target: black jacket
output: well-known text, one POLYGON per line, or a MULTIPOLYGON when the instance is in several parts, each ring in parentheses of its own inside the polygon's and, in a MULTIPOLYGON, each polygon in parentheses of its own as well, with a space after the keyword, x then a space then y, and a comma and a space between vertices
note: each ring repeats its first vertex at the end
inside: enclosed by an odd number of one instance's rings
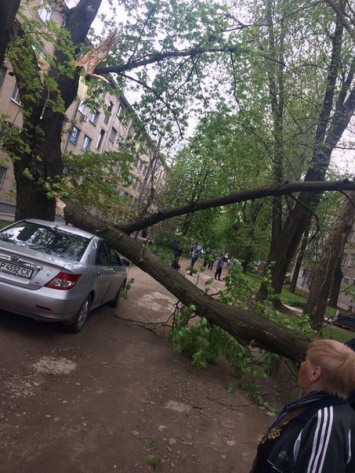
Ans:
POLYGON ((355 413, 348 403, 330 395, 328 400, 324 399, 315 402, 302 412, 299 416, 292 420, 274 447, 265 466, 265 473, 349 473, 355 473, 355 413), (338 400, 334 403, 332 399, 338 400))

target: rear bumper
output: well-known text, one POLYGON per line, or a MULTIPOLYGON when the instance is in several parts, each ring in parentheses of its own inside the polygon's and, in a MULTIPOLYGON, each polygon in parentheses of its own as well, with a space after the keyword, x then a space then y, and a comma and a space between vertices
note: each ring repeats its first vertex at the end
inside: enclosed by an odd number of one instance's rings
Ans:
POLYGON ((0 282, 0 309, 5 310, 20 315, 43 321, 62 322, 71 322, 78 311, 82 303, 86 296, 80 294, 76 294, 72 291, 64 291, 46 288, 43 287, 37 290, 28 290, 14 286, 8 285, 0 282))

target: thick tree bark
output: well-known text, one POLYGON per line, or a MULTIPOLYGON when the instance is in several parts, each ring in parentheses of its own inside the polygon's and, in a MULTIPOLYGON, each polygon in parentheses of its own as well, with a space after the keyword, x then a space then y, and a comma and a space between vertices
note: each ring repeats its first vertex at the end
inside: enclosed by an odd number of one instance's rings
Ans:
POLYGON ((303 258, 307 247, 309 231, 309 227, 308 229, 306 229, 303 237, 302 240, 301 246, 297 256, 295 265, 293 271, 292 280, 290 286, 290 292, 295 293, 300 270, 302 265, 303 258))
MULTIPOLYGON (((268 26, 268 48, 269 54, 272 59, 267 64, 269 91, 270 100, 272 112, 272 125, 273 143, 272 170, 275 185, 282 185, 284 178, 284 95, 284 73, 285 63, 283 55, 284 30, 282 26, 277 42, 275 38, 273 23, 273 1, 267 0, 266 5, 266 14, 268 26)), ((282 230, 282 201, 281 196, 274 196, 272 206, 272 227, 270 247, 270 252, 274 253, 274 247, 282 230)))
POLYGON ((21 0, 2 0, 0 3, 0 66, 4 61, 5 55, 7 47, 11 37, 13 25, 21 0))
POLYGON ((141 269, 149 274, 166 288, 185 305, 195 305, 197 315, 205 318, 225 330, 243 345, 252 344, 298 362, 309 341, 306 337, 276 323, 246 311, 215 300, 191 283, 169 265, 161 260, 146 247, 123 232, 89 214, 83 209, 72 202, 66 201, 67 205, 64 210, 65 217, 70 223, 105 237, 118 251, 141 269))
POLYGON ((50 182, 55 183, 57 175, 59 178, 62 173, 61 148, 61 135, 57 131, 62 127, 63 121, 63 116, 59 113, 51 113, 51 118, 46 117, 33 119, 33 123, 28 124, 27 117, 24 122, 24 126, 21 136, 28 146, 17 150, 12 150, 14 156, 13 163, 17 189, 16 213, 14 218, 19 219, 28 217, 41 218, 49 220, 54 220, 55 216, 55 199, 48 196, 44 183, 46 182, 48 177, 52 178, 50 182), (37 127, 37 133, 33 133, 32 124, 37 127), (32 179, 27 178, 27 172, 31 173, 32 179), (38 129, 42 131, 38 135, 38 129), (43 135, 43 139, 39 138, 43 135))
POLYGON ((340 291, 343 274, 341 266, 341 260, 339 260, 336 266, 335 271, 333 283, 330 292, 329 302, 328 304, 330 307, 337 308, 337 304, 340 291))
POLYGON ((355 191, 348 194, 350 199, 345 199, 332 229, 326 239, 319 262, 318 262, 314 272, 308 298, 304 309, 304 313, 309 314, 312 328, 318 331, 322 329, 325 311, 329 295, 334 279, 335 271, 338 264, 344 251, 344 248, 355 221, 355 191))
POLYGON ((341 20, 343 25, 346 29, 355 42, 355 20, 354 16, 351 16, 351 13, 354 13, 353 7, 352 0, 348 0, 337 3, 332 0, 324 0, 334 11, 338 15, 341 20), (349 16, 347 10, 351 12, 349 16))

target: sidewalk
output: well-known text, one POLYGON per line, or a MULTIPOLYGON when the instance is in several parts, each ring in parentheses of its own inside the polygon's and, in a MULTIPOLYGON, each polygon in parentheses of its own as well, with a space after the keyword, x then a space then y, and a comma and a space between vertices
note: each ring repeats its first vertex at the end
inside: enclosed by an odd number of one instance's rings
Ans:
POLYGON ((3 213, 0 212, 0 220, 8 221, 10 222, 14 221, 14 215, 3 213))
POLYGON ((15 212, 16 208, 15 204, 8 203, 6 202, 0 201, 0 220, 3 220, 14 221, 15 217, 15 212))

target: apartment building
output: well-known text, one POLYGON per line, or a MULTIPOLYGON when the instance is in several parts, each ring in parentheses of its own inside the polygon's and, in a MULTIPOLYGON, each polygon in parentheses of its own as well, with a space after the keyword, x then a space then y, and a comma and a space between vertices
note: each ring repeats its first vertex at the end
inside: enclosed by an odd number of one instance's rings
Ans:
MULTIPOLYGON (((102 93, 100 100, 101 106, 95 107, 87 105, 88 89, 84 83, 80 83, 77 100, 73 102, 66 112, 66 123, 63 131, 62 146, 62 152, 76 155, 90 151, 100 154, 110 151, 119 151, 129 144, 134 160, 131 166, 132 180, 132 185, 127 188, 117 187, 117 192, 125 198, 126 204, 137 212, 146 203, 149 196, 150 189, 159 187, 163 182, 166 169, 159 147, 142 128, 129 103, 124 95, 117 96, 115 83, 113 78, 107 91, 102 93)), ((0 115, 5 118, 2 129, 6 128, 6 122, 21 129, 22 123, 21 106, 18 87, 9 62, 6 59, 0 70, 0 115)), ((1 148, 0 140, 0 201, 8 203, 15 203, 16 197, 16 189, 11 162, 1 148)), ((40 8, 34 9, 29 7, 27 2, 23 2, 26 14, 32 16, 36 15, 41 21, 46 22, 50 19, 61 25, 62 17, 58 11, 42 0, 37 1, 40 8)), ((46 52, 51 52, 52 44, 45 44, 46 52)), ((116 173, 121 172, 118 163, 116 173)), ((42 51, 37 51, 40 56, 42 51)))
MULTIPOLYGON (((107 91, 101 94, 101 99, 103 106, 97 108, 89 107, 86 103, 87 87, 81 82, 78 92, 78 100, 71 105, 67 111, 67 124, 63 134, 62 151, 66 153, 80 154, 90 150, 99 154, 110 152, 128 150, 134 160, 131 166, 132 180, 132 186, 116 189, 119 194, 126 198, 127 204, 138 211, 149 199, 149 192, 152 187, 156 189, 163 184, 166 170, 162 155, 159 150, 159 145, 153 141, 142 127, 124 94, 119 96, 107 91)), ((115 172, 120 173, 120 166, 118 162, 115 172)), ((112 80, 112 90, 116 89, 115 84, 112 80)))

